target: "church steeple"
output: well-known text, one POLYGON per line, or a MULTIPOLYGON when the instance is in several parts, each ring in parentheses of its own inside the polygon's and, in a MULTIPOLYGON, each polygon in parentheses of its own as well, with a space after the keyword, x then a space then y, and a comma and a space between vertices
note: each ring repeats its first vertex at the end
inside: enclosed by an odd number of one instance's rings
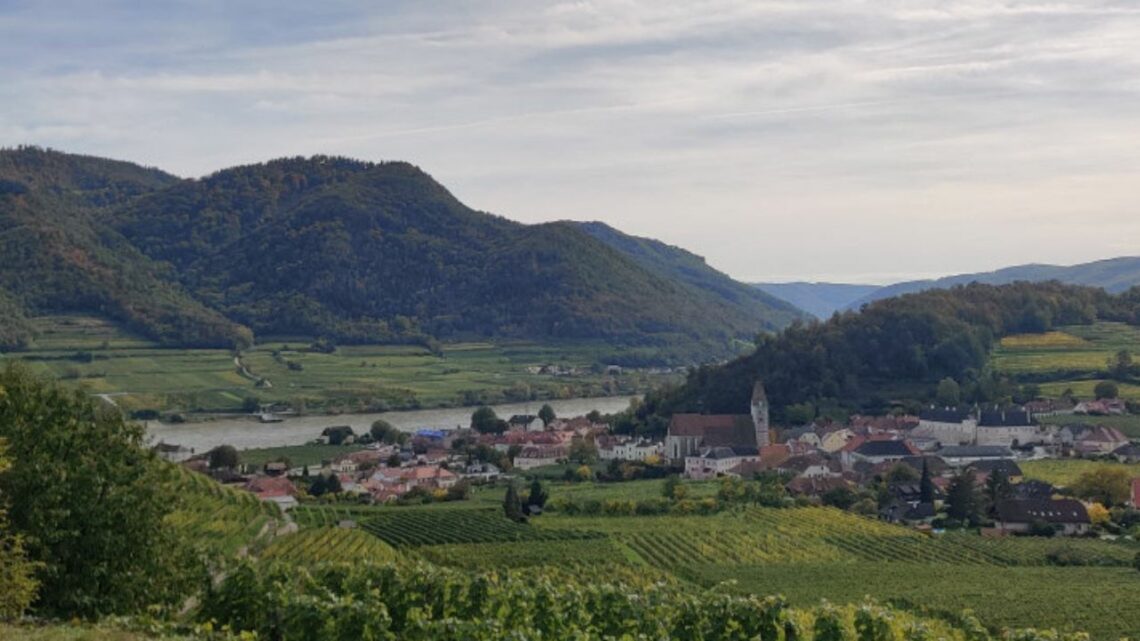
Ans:
POLYGON ((762 381, 757 380, 754 386, 751 402, 751 414, 755 430, 757 449, 770 445, 769 426, 769 408, 768 401, 762 381))

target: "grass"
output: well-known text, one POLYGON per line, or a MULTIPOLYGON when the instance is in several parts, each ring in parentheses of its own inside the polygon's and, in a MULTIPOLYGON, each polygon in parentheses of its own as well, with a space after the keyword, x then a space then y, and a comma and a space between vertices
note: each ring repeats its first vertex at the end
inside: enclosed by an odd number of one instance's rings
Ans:
POLYGON ((519 400, 637 394, 665 382, 678 381, 681 375, 628 371, 617 377, 593 371, 614 356, 614 349, 602 343, 542 344, 523 342, 445 344, 441 356, 415 346, 342 346, 333 355, 303 351, 307 339, 269 341, 242 353, 241 362, 252 377, 239 370, 229 350, 165 348, 107 321, 89 317, 63 315, 32 319, 39 336, 31 349, 19 353, 0 355, 0 359, 23 360, 38 372, 108 398, 128 410, 152 409, 164 411, 240 411, 247 398, 333 411, 378 411, 497 403, 519 400), (550 364, 580 370, 577 375, 530 374, 526 368, 550 364), (269 385, 258 385, 258 379, 268 380, 269 385))
MULTIPOLYGON (((1041 394, 1047 397, 1060 397, 1069 389, 1077 398, 1086 399, 1092 399, 1096 397, 1095 390, 1096 385, 1102 381, 1096 378, 1084 380, 1065 380, 1040 384, 1041 394)), ((1140 385, 1117 382, 1120 397, 1127 400, 1140 401, 1140 385)), ((1079 417, 1075 422, 1087 422, 1085 417, 1079 417)))
POLYGON ((1109 426, 1118 429, 1128 437, 1135 440, 1140 439, 1140 415, 1126 415, 1122 416, 1064 416, 1042 417, 1042 423, 1059 425, 1063 426, 1068 425, 1088 424, 1109 426))
POLYGON ((1121 323, 1102 322, 1087 326, 1069 326, 1057 331, 1033 335, 1017 335, 1004 338, 992 356, 991 363, 999 371, 1010 374, 1086 373, 1091 374, 1105 370, 1108 360, 1120 350, 1140 352, 1140 328, 1121 323))
POLYGON ((189 641, 189 637, 163 635, 158 637, 152 635, 118 629, 111 627, 86 625, 73 622, 67 625, 12 625, 0 623, 0 639, 7 641, 144 641, 154 639, 163 639, 169 641, 189 641))
POLYGON ((731 580, 724 588, 739 593, 784 594, 793 605, 816 605, 822 599, 840 603, 861 601, 865 596, 909 604, 929 610, 956 613, 969 608, 987 625, 997 627, 1051 627, 1066 631, 1088 631, 1096 641, 1114 641, 1140 630, 1140 608, 1136 607, 1135 596, 1140 589, 1140 574, 1129 568, 1056 567, 1010 567, 962 566, 947 564, 882 562, 876 563, 829 563, 718 565, 695 566, 688 571, 688 578, 709 586, 731 580))
POLYGON ((1047 459, 1035 461, 1026 461, 1019 464, 1026 478, 1041 480, 1055 485, 1064 487, 1072 485, 1080 475, 1098 469, 1107 468, 1123 470, 1132 477, 1140 477, 1140 464, 1123 464, 1100 461, 1077 459, 1047 459))

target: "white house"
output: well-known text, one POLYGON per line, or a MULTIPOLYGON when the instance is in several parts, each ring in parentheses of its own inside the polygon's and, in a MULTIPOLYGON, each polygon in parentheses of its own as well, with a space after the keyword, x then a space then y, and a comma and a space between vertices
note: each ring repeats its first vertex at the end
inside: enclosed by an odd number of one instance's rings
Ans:
POLYGON ((694 479, 708 479, 723 475, 736 466, 744 462, 760 460, 760 454, 756 448, 742 447, 722 447, 705 448, 698 455, 685 457, 685 476, 694 479))

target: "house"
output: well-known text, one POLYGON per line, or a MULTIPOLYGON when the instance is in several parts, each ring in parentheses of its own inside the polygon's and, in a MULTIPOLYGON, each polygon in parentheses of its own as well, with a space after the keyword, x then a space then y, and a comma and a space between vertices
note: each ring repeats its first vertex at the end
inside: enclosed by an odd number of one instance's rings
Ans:
POLYGON ((813 477, 799 476, 788 482, 785 487, 792 496, 821 496, 832 490, 841 489, 849 489, 853 488, 853 483, 839 476, 827 477, 813 477))
POLYGON ((458 476, 445 468, 437 465, 424 465, 422 466, 383 468, 377 470, 369 479, 381 484, 391 486, 404 486, 408 489, 415 487, 421 487, 437 489, 447 489, 455 485, 458 481, 458 476))
POLYGON ((541 418, 533 415, 525 414, 527 415, 513 415, 507 422, 510 430, 514 430, 527 432, 542 431, 545 429, 545 425, 541 418))
POLYGON ((1001 532, 1016 533, 1028 533, 1035 525, 1046 524, 1052 526, 1060 533, 1066 535, 1082 535, 1090 529, 1091 523, 1087 510, 1081 502, 1073 499, 1008 499, 998 502, 995 529, 1001 532))
POLYGON ((853 431, 847 428, 839 428, 824 432, 821 438, 818 447, 825 452, 830 453, 834 453, 840 451, 855 435, 853 431))
POLYGON ((1048 433, 1040 430, 1032 416, 1028 411, 1022 408, 1016 408, 1004 409, 996 408, 981 412, 976 431, 976 444, 981 445, 997 445, 1007 447, 1014 447, 1031 443, 1044 442, 1048 433))
POLYGON ((968 468, 981 477, 977 481, 982 482, 992 474, 999 471, 1003 473, 1007 479, 1014 483, 1020 481, 1023 476, 1022 471, 1016 462, 1010 459, 989 459, 982 460, 969 464, 968 468))
POLYGON ((1140 444, 1129 443, 1119 447, 1112 451, 1112 455, 1119 461, 1123 463, 1133 463, 1140 462, 1140 444))
POLYGON ((1025 499, 1050 499, 1057 491, 1053 485, 1042 481, 1034 480, 1026 480, 1013 485, 1014 498, 1025 499))
POLYGON ((875 464, 890 461, 899 461, 907 457, 920 455, 919 451, 904 440, 867 440, 858 445, 850 454, 854 460, 866 461, 875 464))
POLYGON ((472 463, 464 468, 462 475, 463 478, 474 479, 484 481, 488 481, 496 479, 501 475, 501 470, 495 465, 491 463, 472 463))
POLYGON ((1121 399, 1100 399, 1093 401, 1088 401, 1077 404, 1073 411, 1075 414, 1090 415, 1099 415, 1103 416, 1112 415, 1123 415, 1127 413, 1127 406, 1125 401, 1121 399))
POLYGON ((932 407, 920 412, 918 425, 910 432, 915 436, 932 438, 944 444, 971 444, 976 442, 978 423, 970 410, 958 408, 943 408, 932 407))
POLYGON ((160 442, 151 449, 161 458, 172 463, 180 463, 188 460, 194 456, 194 449, 174 444, 168 444, 164 442, 160 442))
POLYGON ((911 503, 895 497, 891 499, 879 512, 880 519, 891 523, 914 522, 928 522, 933 520, 936 515, 936 510, 933 502, 917 502, 911 503))
POLYGON ((819 448, 823 442, 811 426, 803 426, 783 431, 781 435, 784 442, 789 442, 796 441, 810 446, 813 448, 819 448))
POLYGON ((652 442, 646 439, 638 439, 607 437, 603 436, 595 439, 600 460, 645 461, 651 457, 661 457, 664 452, 664 445, 660 442, 652 442))
POLYGON ((760 461, 760 453, 755 447, 741 446, 730 447, 726 446, 705 448, 695 456, 689 456, 685 458, 685 477, 695 479, 708 479, 724 475, 742 463, 748 461, 760 461))
POLYGON ((1130 443, 1129 439, 1117 428, 1106 426, 1098 425, 1089 427, 1077 436, 1073 445, 1074 449, 1083 454, 1109 454, 1122 446, 1130 443))
POLYGON ((298 504, 296 498, 297 490, 293 483, 284 477, 257 476, 249 480, 242 488, 256 495, 259 500, 275 503, 285 512, 298 504))
POLYGON ((957 446, 945 447, 938 451, 938 455, 949 464, 955 466, 963 466, 985 460, 1012 459, 1014 454, 1007 448, 1000 446, 957 446))
POLYGON ((527 470, 543 466, 556 464, 560 460, 565 459, 568 455, 568 449, 561 445, 546 446, 528 446, 523 448, 513 461, 514 467, 520 470, 527 470))
POLYGON ((778 465, 776 469, 793 473, 798 477, 811 478, 836 477, 841 475, 841 467, 838 461, 832 461, 817 453, 810 453, 790 457, 778 465))
POLYGON ((285 462, 277 461, 265 463, 263 467, 263 473, 268 476, 273 477, 277 477, 284 476, 288 470, 285 462))
POLYGON ((671 419, 665 443, 665 455, 675 463, 681 464, 688 457, 699 454, 703 449, 721 447, 749 447, 759 449, 769 445, 769 420, 768 403, 762 384, 758 381, 754 386, 750 415, 730 415, 674 414, 671 419))

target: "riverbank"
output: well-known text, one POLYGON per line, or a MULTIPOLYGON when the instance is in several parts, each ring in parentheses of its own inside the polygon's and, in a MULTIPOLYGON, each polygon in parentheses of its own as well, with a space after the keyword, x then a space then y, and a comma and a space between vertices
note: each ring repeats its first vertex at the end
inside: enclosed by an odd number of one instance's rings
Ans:
MULTIPOLYGON (((261 423, 254 415, 226 418, 194 423, 165 423, 158 421, 146 421, 147 432, 153 443, 177 444, 201 452, 223 444, 246 449, 301 445, 315 440, 326 426, 349 425, 357 432, 367 431, 375 420, 384 419, 399 429, 409 432, 425 428, 453 428, 468 426, 475 407, 464 407, 367 413, 287 417, 280 423, 261 423)), ((602 397, 498 404, 491 407, 504 418, 517 414, 536 414, 543 403, 549 403, 558 416, 570 417, 584 415, 594 410, 606 414, 623 410, 629 406, 632 396, 610 396, 602 397)))

